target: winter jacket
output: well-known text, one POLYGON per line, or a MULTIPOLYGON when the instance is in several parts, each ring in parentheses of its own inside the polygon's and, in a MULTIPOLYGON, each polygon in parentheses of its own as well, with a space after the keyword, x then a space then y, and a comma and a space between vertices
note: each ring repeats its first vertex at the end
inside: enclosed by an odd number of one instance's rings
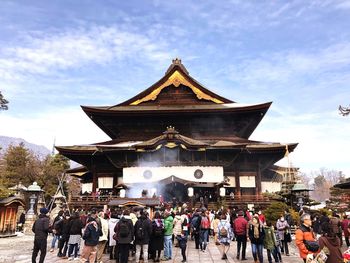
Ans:
POLYGON ((134 226, 131 219, 130 220, 130 216, 123 216, 116 225, 114 231, 116 234, 118 238, 118 243, 121 244, 130 244, 134 239, 134 226), (122 224, 126 224, 128 227, 128 234, 126 237, 122 237, 120 234, 120 225, 122 224))
POLYGON ((177 235, 176 237, 177 241, 178 239, 179 247, 182 249, 186 248, 187 244, 187 236, 183 235, 177 235))
POLYGON ((116 241, 113 238, 114 233, 114 229, 119 220, 118 218, 110 218, 108 222, 109 232, 109 246, 114 246, 116 245, 116 241))
POLYGON ((72 235, 80 235, 82 234, 83 224, 79 217, 77 218, 71 218, 70 222, 69 223, 69 234, 72 235))
POLYGON ((176 215, 173 221, 173 233, 175 236, 180 235, 181 235, 182 229, 182 222, 181 217, 180 215, 176 215))
POLYGON ((350 220, 346 219, 344 219, 341 223, 342 231, 343 229, 344 235, 345 237, 349 237, 350 235, 350 233, 348 228, 349 226, 350 220))
POLYGON ((253 224, 249 224, 248 228, 248 232, 249 238, 252 244, 263 244, 264 239, 265 235, 265 233, 263 225, 260 222, 258 228, 259 232, 259 236, 258 238, 254 237, 254 226, 253 224))
POLYGON ((265 226, 264 229, 265 233, 264 244, 264 248, 266 249, 273 250, 275 248, 276 244, 274 228, 271 226, 272 227, 265 226))
POLYGON ((35 234, 35 239, 38 240, 42 240, 47 239, 49 230, 49 219, 46 215, 42 214, 40 214, 39 217, 34 223, 32 227, 32 230, 35 234))
POLYGON ((84 238, 85 242, 84 244, 87 246, 95 246, 98 244, 99 240, 99 235, 98 226, 96 222, 97 221, 92 221, 87 224, 86 225, 83 235, 83 240, 84 238))
POLYGON ((169 236, 173 234, 173 220, 174 220, 172 216, 170 215, 164 219, 164 225, 165 231, 164 235, 167 236, 169 236))
POLYGON ((286 220, 282 221, 279 219, 276 224, 276 226, 280 239, 280 240, 284 240, 284 235, 285 233, 290 227, 287 221, 286 220))
POLYGON ((318 241, 320 246, 320 250, 325 247, 327 247, 329 251, 330 252, 328 257, 326 263, 336 263, 343 262, 343 258, 341 250, 341 244, 339 239, 336 235, 334 238, 330 238, 326 236, 321 236, 318 241))
POLYGON ((200 227, 201 217, 196 213, 195 213, 192 218, 191 223, 191 227, 193 232, 195 233, 199 233, 200 227))
POLYGON ((295 235, 296 241, 296 245, 299 249, 299 253, 301 258, 305 259, 307 256, 307 254, 313 254, 313 252, 307 250, 307 249, 304 243, 304 240, 313 241, 315 241, 315 238, 313 233, 311 227, 308 227, 303 224, 302 224, 298 230, 297 228, 295 235))
POLYGON ((148 244, 152 233, 152 224, 151 220, 147 217, 143 216, 141 216, 135 224, 134 228, 135 236, 135 244, 144 245, 144 244, 148 244), (139 237, 139 234, 142 230, 142 237, 139 237))
POLYGON ((245 235, 243 236, 247 235, 247 227, 248 223, 246 219, 242 216, 240 216, 234 220, 233 229, 234 227, 234 233, 236 236, 241 235, 239 236, 245 235))
POLYGON ((103 219, 104 218, 99 217, 101 224, 102 236, 99 237, 99 241, 107 241, 108 239, 108 224, 107 220, 103 219))
POLYGON ((63 239, 64 240, 68 240, 69 238, 69 234, 70 236, 69 232, 70 228, 69 230, 69 222, 71 222, 67 219, 64 219, 57 222, 57 228, 61 229, 60 230, 61 235, 63 239))
POLYGON ((341 234, 341 223, 339 218, 335 217, 331 217, 330 219, 330 223, 334 233, 338 235, 340 232, 341 234))

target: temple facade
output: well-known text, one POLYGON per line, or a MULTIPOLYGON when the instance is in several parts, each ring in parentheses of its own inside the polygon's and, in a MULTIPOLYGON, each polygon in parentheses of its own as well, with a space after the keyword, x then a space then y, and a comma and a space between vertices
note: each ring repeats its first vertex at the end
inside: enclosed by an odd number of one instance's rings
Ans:
POLYGON ((251 105, 237 103, 212 92, 192 77, 179 59, 174 59, 164 76, 150 87, 128 100, 113 106, 81 106, 91 120, 112 139, 108 141, 87 145, 65 146, 56 147, 59 153, 82 165, 67 172, 79 178, 83 184, 82 193, 100 193, 118 195, 135 198, 147 195, 151 197, 160 196, 166 201, 175 198, 184 202, 188 195, 199 198, 204 197, 214 201, 218 195, 230 196, 229 200, 234 203, 252 203, 262 200, 262 193, 280 191, 282 179, 277 176, 274 164, 285 156, 286 151, 293 152, 298 143, 284 144, 249 140, 249 138, 269 109, 271 102, 251 105))

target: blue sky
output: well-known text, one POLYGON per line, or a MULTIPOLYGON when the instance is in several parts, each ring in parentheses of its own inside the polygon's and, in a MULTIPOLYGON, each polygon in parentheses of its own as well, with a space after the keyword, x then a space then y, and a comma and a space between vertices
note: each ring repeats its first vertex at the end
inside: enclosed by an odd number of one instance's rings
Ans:
MULTIPOLYGON (((77 1, 54 0, 48 1, 13 1, 1 0, 0 6, 0 90, 10 102, 8 111, 0 112, 0 135, 24 138, 30 142, 51 147, 55 137, 57 145, 87 144, 109 139, 87 118, 79 105, 112 105, 122 102, 148 87, 162 77, 173 58, 180 57, 192 76, 214 92, 240 103, 259 103, 273 101, 271 108, 251 138, 264 141, 299 142, 299 146, 290 157, 292 163, 306 173, 323 167, 341 171, 350 176, 349 148, 350 118, 338 115, 337 106, 350 104, 350 1, 343 0, 297 1, 145 1, 77 1)), ((286 165, 288 161, 282 160, 280 165, 286 165)))

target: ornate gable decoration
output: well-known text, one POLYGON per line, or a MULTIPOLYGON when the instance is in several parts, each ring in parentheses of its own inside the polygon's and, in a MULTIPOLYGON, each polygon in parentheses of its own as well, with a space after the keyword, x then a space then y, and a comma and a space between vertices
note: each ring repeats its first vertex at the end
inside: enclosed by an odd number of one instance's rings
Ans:
MULTIPOLYGON (((137 105, 143 102, 149 101, 152 100, 156 100, 161 91, 166 87, 173 85, 177 88, 181 85, 187 86, 188 87, 196 94, 197 98, 201 100, 202 99, 212 101, 215 103, 220 104, 224 103, 224 102, 205 93, 200 89, 196 87, 188 81, 186 77, 178 70, 175 70, 164 83, 157 88, 155 89, 149 94, 140 99, 137 100, 130 103, 130 105, 137 105)), ((173 64, 178 62, 173 60, 173 64)), ((180 62, 178 63, 181 63, 181 59, 180 62)))

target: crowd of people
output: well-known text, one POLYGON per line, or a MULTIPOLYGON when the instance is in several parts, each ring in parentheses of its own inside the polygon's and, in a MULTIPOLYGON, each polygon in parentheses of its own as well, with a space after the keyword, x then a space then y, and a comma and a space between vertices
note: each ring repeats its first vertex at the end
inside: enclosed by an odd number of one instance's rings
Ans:
MULTIPOLYGON (((188 241, 194 242, 195 248, 206 254, 210 234, 215 243, 220 249, 223 260, 227 259, 227 254, 232 241, 236 241, 237 250, 236 259, 241 260, 247 260, 246 249, 248 240, 250 241, 252 254, 254 262, 263 262, 265 248, 268 262, 282 262, 284 257, 289 255, 289 243, 292 242, 291 228, 293 221, 287 209, 275 223, 267 220, 262 211, 255 212, 239 210, 228 210, 210 211, 204 208, 189 211, 186 206, 177 208, 165 208, 161 211, 154 212, 151 219, 147 211, 141 208, 133 209, 99 211, 93 210, 88 212, 80 211, 60 211, 51 224, 45 207, 40 210, 41 214, 33 226, 35 237, 32 259, 35 261, 39 251, 41 251, 39 262, 43 262, 46 254, 48 232, 52 232, 54 236, 52 240, 50 252, 54 253, 57 241, 58 245, 57 257, 73 260, 80 260, 80 262, 96 262, 101 263, 103 253, 109 253, 110 259, 120 263, 127 263, 131 257, 137 263, 141 260, 146 263, 150 261, 154 262, 167 261, 173 259, 173 247, 179 247, 182 255, 182 262, 187 262, 186 251, 188 241)), ((342 232, 344 233, 346 243, 349 247, 349 236, 350 230, 349 217, 341 221, 335 213, 331 218, 325 215, 312 219, 309 214, 303 213, 301 217, 301 223, 295 234, 295 241, 304 262, 308 262, 318 257, 326 257, 327 263, 342 262, 343 258, 341 250, 342 232)))

